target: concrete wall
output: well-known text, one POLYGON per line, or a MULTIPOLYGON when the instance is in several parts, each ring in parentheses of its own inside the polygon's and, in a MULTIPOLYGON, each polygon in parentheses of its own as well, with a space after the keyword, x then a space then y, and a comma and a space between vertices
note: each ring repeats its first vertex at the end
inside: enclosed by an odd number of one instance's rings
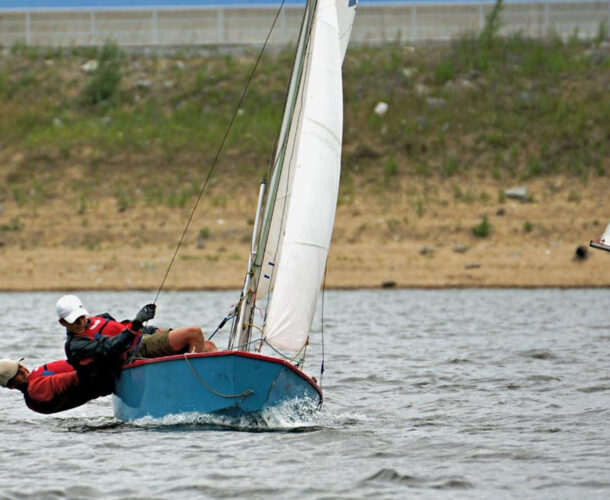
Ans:
MULTIPOLYGON (((141 9, 111 10, 0 11, 0 45, 11 46, 17 42, 40 46, 101 45, 107 40, 113 40, 124 46, 233 45, 261 45, 264 40, 276 14, 277 8, 256 8, 141 9)), ((352 37, 352 43, 377 43, 398 40, 408 42, 449 40, 466 32, 478 32, 484 24, 486 15, 494 6, 490 3, 452 3, 390 5, 368 5, 359 7, 352 37)), ((610 0, 600 1, 514 3, 505 4, 502 16, 504 34, 520 31, 529 36, 540 37, 553 31, 565 37, 578 33, 582 37, 593 37, 598 34, 600 23, 605 22, 610 26, 610 0)), ((271 44, 284 44, 295 41, 299 26, 302 7, 291 6, 281 12, 270 40, 271 44)))

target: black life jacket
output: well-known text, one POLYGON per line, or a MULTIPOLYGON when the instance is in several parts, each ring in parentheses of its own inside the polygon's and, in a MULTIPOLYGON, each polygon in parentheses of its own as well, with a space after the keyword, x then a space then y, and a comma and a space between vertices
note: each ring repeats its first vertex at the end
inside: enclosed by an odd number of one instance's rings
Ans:
MULTIPOLYGON (((68 337, 79 338, 84 338, 92 340, 96 340, 103 336, 108 337, 113 337, 121 333, 126 329, 130 329, 131 325, 130 321, 118 322, 114 320, 110 315, 104 314, 99 316, 93 316, 88 318, 87 327, 84 333, 76 335, 68 333, 68 337)), ((91 364, 95 359, 91 357, 78 360, 72 360, 66 344, 66 353, 71 364, 77 369, 85 367, 91 364)), ((129 357, 137 348, 141 340, 141 332, 135 332, 135 338, 130 348, 123 353, 121 357, 121 361, 126 361, 129 357)))

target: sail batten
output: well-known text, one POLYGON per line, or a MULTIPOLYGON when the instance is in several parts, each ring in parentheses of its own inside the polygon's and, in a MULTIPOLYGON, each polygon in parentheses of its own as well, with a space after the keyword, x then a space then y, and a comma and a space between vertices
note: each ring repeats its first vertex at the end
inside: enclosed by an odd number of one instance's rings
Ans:
POLYGON ((323 250, 327 250, 330 248, 327 246, 323 246, 319 244, 314 242, 302 241, 295 241, 290 243, 294 244, 318 248, 323 250))

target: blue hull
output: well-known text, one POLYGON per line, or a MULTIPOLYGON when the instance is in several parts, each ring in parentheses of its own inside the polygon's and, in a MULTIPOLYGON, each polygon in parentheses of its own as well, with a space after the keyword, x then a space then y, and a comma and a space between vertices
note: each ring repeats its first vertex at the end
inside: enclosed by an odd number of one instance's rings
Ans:
POLYGON ((184 413, 213 413, 234 416, 254 414, 292 400, 305 399, 321 405, 323 393, 315 381, 287 362, 262 355, 235 351, 180 355, 138 361, 125 367, 117 379, 113 399, 115 418, 127 421, 149 416, 155 418, 184 413))

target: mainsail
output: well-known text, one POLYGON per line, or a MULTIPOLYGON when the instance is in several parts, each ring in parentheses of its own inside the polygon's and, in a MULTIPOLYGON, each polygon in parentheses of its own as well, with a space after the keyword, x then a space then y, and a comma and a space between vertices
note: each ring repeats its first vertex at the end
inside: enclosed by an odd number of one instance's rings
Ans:
POLYGON ((276 264, 279 260, 279 254, 286 224, 286 213, 290 196, 292 181, 294 177, 293 172, 296 164, 295 151, 297 133, 300 129, 300 123, 303 101, 302 97, 308 76, 306 60, 315 16, 317 2, 307 2, 299 37, 293 70, 285 106, 283 119, 273 165, 273 170, 261 233, 261 237, 255 266, 258 270, 256 293, 258 299, 265 297, 274 284, 276 264))
MULTIPOLYGON (((263 225, 261 244, 256 265, 260 270, 260 279, 255 296, 260 299, 265 296, 273 286, 276 266, 278 262, 286 223, 286 212, 291 195, 291 190, 296 164, 295 150, 299 144, 296 138, 301 129, 303 98, 308 80, 309 68, 312 64, 311 43, 316 9, 318 2, 312 1, 307 3, 300 34, 283 120, 274 161, 274 168, 266 216, 267 226, 263 225)), ((343 61, 351 33, 357 2, 356 0, 334 0, 334 2, 325 2, 328 8, 334 3, 337 10, 337 30, 339 38, 341 59, 343 61)))
POLYGON ((300 39, 276 160, 277 191, 269 195, 268 206, 274 207, 268 217, 269 229, 267 237, 260 242, 266 250, 259 252, 261 268, 256 296, 261 297, 271 291, 263 333, 264 338, 273 348, 297 352, 302 349, 307 340, 325 270, 334 221, 340 175, 343 111, 341 64, 346 50, 356 5, 355 0, 320 0, 308 2, 300 39), (297 91, 291 97, 291 89, 297 91))

